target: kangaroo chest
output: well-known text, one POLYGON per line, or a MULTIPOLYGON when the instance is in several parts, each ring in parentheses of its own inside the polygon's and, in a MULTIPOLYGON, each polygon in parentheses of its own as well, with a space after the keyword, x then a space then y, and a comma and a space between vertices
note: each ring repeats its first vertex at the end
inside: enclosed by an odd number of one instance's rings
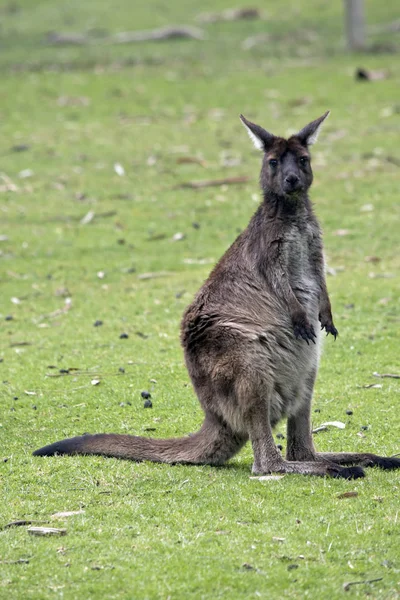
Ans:
POLYGON ((287 272, 290 284, 297 298, 305 307, 310 309, 312 312, 316 311, 318 302, 319 286, 316 270, 313 261, 312 251, 313 235, 309 227, 300 230, 295 227, 289 234, 286 245, 286 264, 287 272))

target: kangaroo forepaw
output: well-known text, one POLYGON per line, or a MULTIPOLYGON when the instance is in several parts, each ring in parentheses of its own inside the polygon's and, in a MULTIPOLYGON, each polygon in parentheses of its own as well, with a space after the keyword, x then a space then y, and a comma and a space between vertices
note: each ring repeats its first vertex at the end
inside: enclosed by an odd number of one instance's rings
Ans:
POLYGON ((315 331, 313 327, 310 323, 306 322, 294 323, 294 334, 297 339, 304 339, 309 346, 309 340, 315 344, 316 337, 315 331))
POLYGON ((335 340, 338 335, 338 331, 331 321, 330 323, 321 323, 321 330, 325 329, 325 330, 328 336, 330 334, 334 336, 335 340))

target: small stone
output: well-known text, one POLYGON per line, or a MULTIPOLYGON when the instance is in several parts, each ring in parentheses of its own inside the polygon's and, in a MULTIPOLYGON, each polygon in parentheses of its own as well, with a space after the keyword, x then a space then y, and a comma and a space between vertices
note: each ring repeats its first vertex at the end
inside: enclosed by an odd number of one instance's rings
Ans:
POLYGON ((6 321, 11 321, 15 318, 11 315, 7 315, 5 318, 6 321))
POLYGON ((351 410, 346 410, 346 414, 350 416, 351 415, 353 415, 353 411, 351 410))
POLYGON ((152 401, 150 399, 146 399, 148 400, 145 400, 144 404, 144 408, 152 408, 152 401))
POLYGON ((276 436, 277 439, 285 439, 285 437, 282 433, 278 433, 276 436))
POLYGON ((18 397, 13 397, 13 400, 18 400, 18 397))
POLYGON ((369 426, 367 425, 363 425, 365 426, 361 426, 361 430, 365 431, 369 429, 369 426))
POLYGON ((283 450, 283 446, 280 444, 278 444, 277 447, 281 452, 283 450))
POLYGON ((103 321, 99 320, 96 320, 93 325, 95 326, 93 327, 98 327, 102 325, 103 325, 103 321))
POLYGON ((123 367, 119 367, 119 372, 124 373, 125 373, 125 369, 123 367))
POLYGON ((288 564, 287 570, 290 571, 298 568, 298 565, 296 564, 290 564, 289 566, 288 564))
POLYGON ((200 224, 198 222, 194 222, 193 221, 192 226, 194 229, 198 229, 200 228, 200 224))
POLYGON ((145 390, 141 392, 141 394, 142 398, 147 399, 151 398, 151 393, 145 390))
POLYGON ((321 409, 317 408, 315 409, 314 410, 315 413, 320 413, 321 411, 321 409))
POLYGON ((35 410, 37 410, 37 406, 36 405, 32 405, 32 409, 35 410))
POLYGON ((126 333, 121 333, 119 337, 121 339, 125 339, 129 338, 129 335, 126 333))

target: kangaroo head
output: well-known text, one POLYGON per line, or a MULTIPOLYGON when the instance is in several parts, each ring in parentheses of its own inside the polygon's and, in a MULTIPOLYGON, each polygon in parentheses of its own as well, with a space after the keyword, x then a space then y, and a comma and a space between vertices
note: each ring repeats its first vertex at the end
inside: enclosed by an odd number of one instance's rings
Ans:
POLYGON ((324 115, 308 124, 296 134, 287 139, 273 135, 261 127, 249 121, 241 114, 240 118, 256 148, 264 152, 263 160, 260 178, 261 186, 264 194, 272 193, 277 196, 295 196, 307 191, 312 184, 313 176, 310 161, 309 147, 316 142, 322 124, 329 114, 328 110, 324 115))

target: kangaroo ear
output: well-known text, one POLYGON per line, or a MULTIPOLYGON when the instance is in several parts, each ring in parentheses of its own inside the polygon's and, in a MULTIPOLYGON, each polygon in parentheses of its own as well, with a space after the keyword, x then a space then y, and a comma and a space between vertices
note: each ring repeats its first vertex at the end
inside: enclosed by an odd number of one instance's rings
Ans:
POLYGON ((240 115, 240 118, 247 131, 250 138, 257 149, 266 151, 272 144, 274 139, 274 136, 261 127, 249 121, 242 115, 240 115))
POLYGON ((323 123, 330 113, 328 110, 324 115, 305 126, 296 136, 300 141, 303 144, 307 146, 314 144, 316 142, 323 123))

